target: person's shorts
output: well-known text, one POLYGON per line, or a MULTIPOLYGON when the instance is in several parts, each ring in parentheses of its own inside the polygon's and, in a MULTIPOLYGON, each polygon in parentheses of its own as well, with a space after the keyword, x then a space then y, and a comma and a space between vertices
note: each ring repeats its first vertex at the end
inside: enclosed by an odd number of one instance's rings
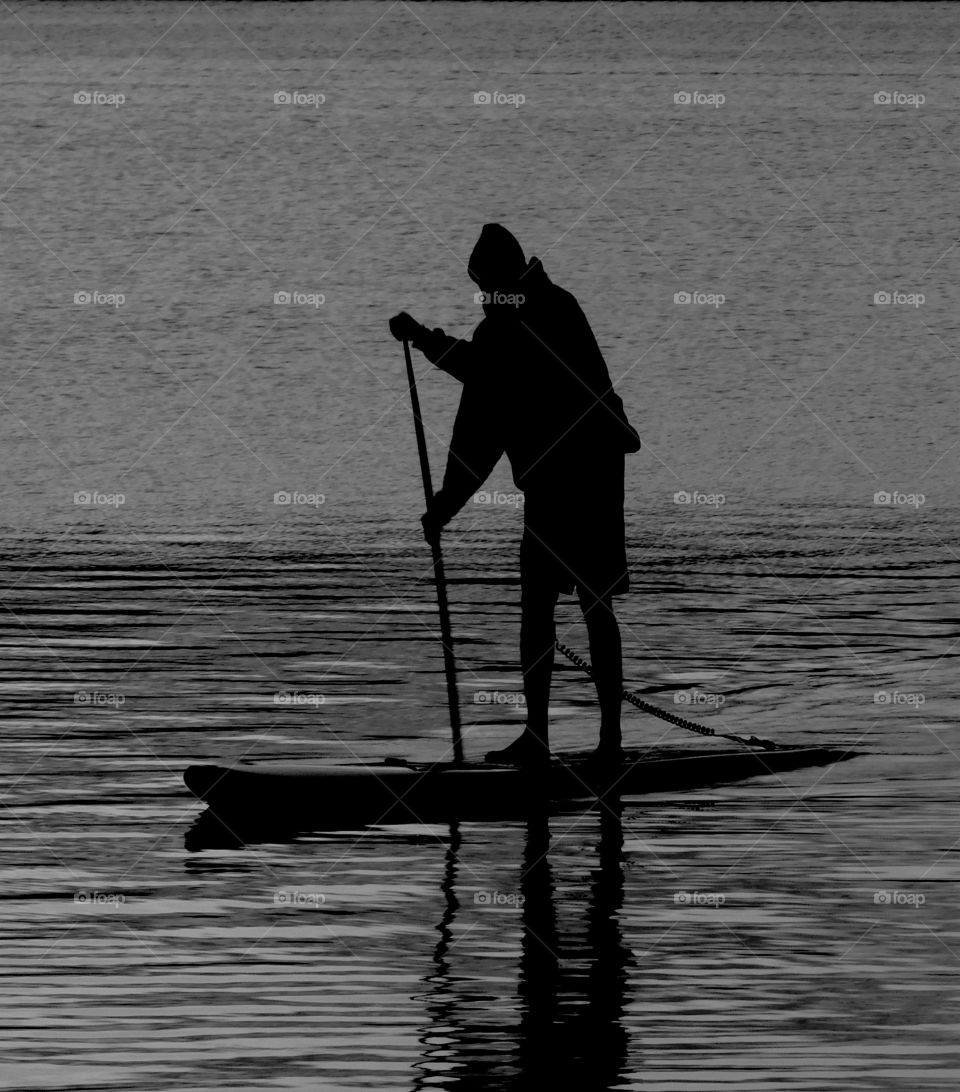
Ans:
POLYGON ((584 591, 597 598, 626 593, 629 589, 625 544, 623 497, 623 458, 622 454, 600 481, 570 478, 562 490, 525 492, 524 529, 520 554, 521 586, 524 594, 543 592, 569 593, 584 591))

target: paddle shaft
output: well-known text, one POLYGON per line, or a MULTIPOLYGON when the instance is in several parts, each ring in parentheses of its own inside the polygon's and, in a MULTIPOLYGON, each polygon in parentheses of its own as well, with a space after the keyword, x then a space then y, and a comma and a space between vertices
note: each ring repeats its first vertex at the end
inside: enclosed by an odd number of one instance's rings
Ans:
MULTIPOLYGON (((452 738, 454 762, 463 763, 463 751, 453 644, 445 577, 440 542, 438 537, 430 542, 433 559, 433 568, 437 593, 452 738)), ((403 343, 424 493, 427 509, 431 507, 433 495, 430 467, 414 371, 408 341, 404 338, 403 343)))

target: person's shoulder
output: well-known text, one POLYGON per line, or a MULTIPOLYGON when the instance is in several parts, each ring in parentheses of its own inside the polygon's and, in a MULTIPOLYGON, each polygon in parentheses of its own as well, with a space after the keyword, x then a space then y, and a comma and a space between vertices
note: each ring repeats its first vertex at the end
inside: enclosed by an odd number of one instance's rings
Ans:
POLYGON ((582 314, 582 309, 577 299, 574 294, 558 285, 552 284, 552 288, 554 293, 554 298, 557 304, 574 313, 582 314))
POLYGON ((562 316, 566 323, 578 327, 587 321, 585 313, 575 295, 571 292, 551 282, 547 298, 549 310, 553 315, 562 316))
POLYGON ((579 302, 572 293, 550 279, 543 268, 542 264, 538 258, 532 258, 530 265, 531 288, 535 294, 534 299, 538 296, 548 304, 551 309, 558 309, 569 310, 575 313, 582 312, 579 302))

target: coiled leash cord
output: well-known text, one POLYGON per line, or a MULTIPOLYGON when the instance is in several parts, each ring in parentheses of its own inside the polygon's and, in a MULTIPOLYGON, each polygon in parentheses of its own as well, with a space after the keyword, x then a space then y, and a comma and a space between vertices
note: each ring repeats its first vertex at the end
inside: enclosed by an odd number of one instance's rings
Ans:
MULTIPOLYGON (((701 735, 729 739, 750 748, 761 748, 765 750, 777 750, 779 745, 772 741, 752 736, 747 738, 731 733, 721 733, 710 727, 686 719, 676 714, 665 711, 651 704, 635 693, 624 689, 622 693, 622 698, 645 713, 701 735)), ((584 670, 595 681, 595 673, 590 663, 558 640, 555 643, 557 649, 570 661, 584 670)))

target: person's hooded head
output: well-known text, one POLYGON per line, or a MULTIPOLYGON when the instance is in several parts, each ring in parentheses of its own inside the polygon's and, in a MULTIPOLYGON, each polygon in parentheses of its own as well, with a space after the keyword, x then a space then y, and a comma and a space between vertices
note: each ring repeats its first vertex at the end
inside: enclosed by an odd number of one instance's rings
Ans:
MULTIPOLYGON (((527 269, 527 262, 520 244, 510 231, 498 224, 485 224, 469 259, 468 272, 471 279, 487 297, 483 304, 486 315, 502 313, 504 305, 497 300, 498 296, 514 297, 520 290, 519 285, 521 278, 527 269)), ((513 306, 515 301, 511 300, 507 306, 513 306)))

